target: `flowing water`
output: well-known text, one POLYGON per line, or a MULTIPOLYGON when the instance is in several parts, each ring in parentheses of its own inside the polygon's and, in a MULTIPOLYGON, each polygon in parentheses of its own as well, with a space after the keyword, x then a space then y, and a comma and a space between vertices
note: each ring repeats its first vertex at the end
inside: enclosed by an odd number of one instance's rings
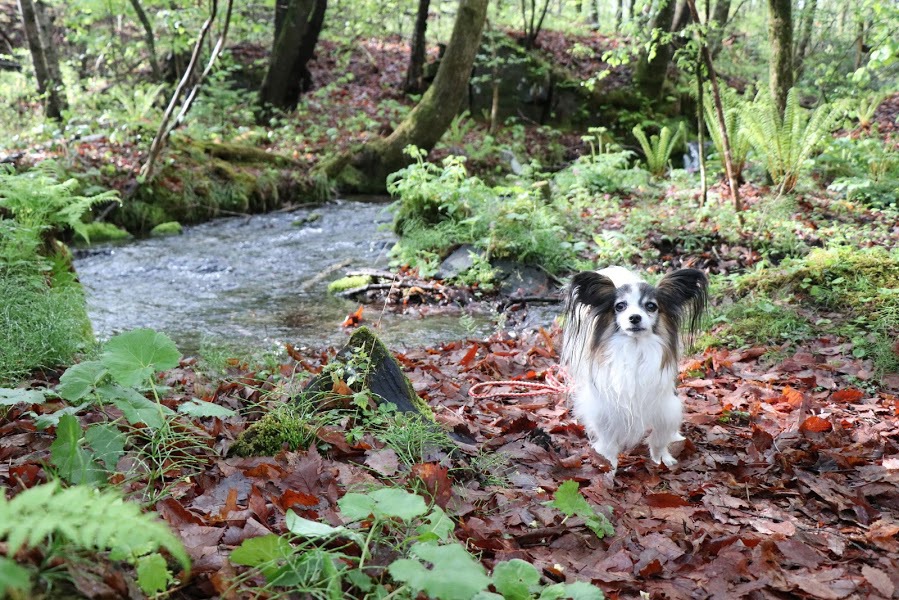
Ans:
MULTIPOLYGON (((95 246, 76 255, 75 268, 86 290, 89 313, 97 336, 103 339, 132 328, 149 327, 169 334, 186 354, 196 351, 203 342, 216 346, 261 349, 288 342, 298 346, 322 347, 342 345, 351 333, 340 325, 346 316, 357 309, 359 304, 330 295, 326 285, 356 267, 387 267, 389 251, 396 239, 386 226, 392 220, 383 203, 340 201, 314 209, 223 219, 184 229, 184 235, 141 240, 121 245, 95 246), (300 225, 298 221, 320 215, 317 220, 300 225)), ((418 318, 388 313, 382 315, 378 332, 390 347, 430 346, 446 340, 488 335, 494 330, 495 316, 482 311, 463 319, 465 308, 418 318)), ((362 317, 369 326, 380 317, 380 307, 366 306, 362 317)))

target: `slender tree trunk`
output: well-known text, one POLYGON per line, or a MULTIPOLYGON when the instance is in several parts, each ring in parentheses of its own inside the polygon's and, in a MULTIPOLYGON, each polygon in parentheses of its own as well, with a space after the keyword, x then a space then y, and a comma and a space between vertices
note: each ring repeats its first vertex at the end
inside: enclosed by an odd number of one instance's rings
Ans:
POLYGON ((772 96, 781 115, 785 109, 787 93, 793 86, 792 41, 792 0, 768 0, 768 21, 770 56, 769 61, 769 83, 772 96))
POLYGON ((599 0, 590 0, 590 5, 591 23, 594 28, 598 28, 600 19, 599 15, 598 4, 599 0))
POLYGON ((802 11, 800 19, 799 36, 795 49, 793 59, 794 77, 794 81, 798 80, 801 76, 804 69, 804 62, 807 55, 812 36, 817 6, 817 0, 805 0, 805 4, 802 11))
POLYGON ((710 37, 709 42, 710 52, 713 58, 717 57, 722 47, 722 41, 725 27, 728 23, 731 4, 731 0, 717 0, 715 3, 712 18, 716 24, 717 28, 710 37))
MULTIPOLYGON (((661 97, 667 74, 668 67, 672 57, 673 50, 670 44, 664 44, 656 42, 654 46, 655 52, 652 56, 648 53, 641 57, 634 74, 634 82, 636 86, 645 97, 652 102, 658 101, 661 97)), ((657 30, 664 33, 671 31, 676 7, 676 0, 661 0, 662 2, 650 26, 650 30, 657 30)))
POLYGON ((697 125, 699 164, 701 183, 701 206, 705 206, 707 202, 708 188, 706 170, 704 144, 704 100, 703 69, 702 50, 700 49, 696 58, 697 100, 697 125))
POLYGON ((418 9, 411 42, 410 59, 403 91, 407 93, 420 93, 424 91, 423 72, 426 55, 426 32, 430 0, 419 0, 418 9))
POLYGON ((129 0, 144 30, 144 35, 148 53, 148 57, 154 81, 160 81, 162 77, 160 68, 157 57, 155 43, 155 37, 151 23, 139 0, 129 0))
POLYGON ((479 47, 487 10, 488 0, 460 0, 450 40, 435 79, 418 104, 390 136, 371 141, 354 150, 324 161, 316 172, 358 191, 384 191, 387 175, 409 164, 412 159, 402 151, 409 145, 414 145, 428 153, 442 136, 465 101, 472 68, 479 47))
MULTIPOLYGON (((700 49, 708 74, 711 86, 718 124, 721 129, 724 149, 725 167, 735 211, 738 213, 738 218, 742 226, 743 220, 741 215, 742 205, 739 193, 739 187, 733 164, 730 141, 725 118, 717 77, 707 43, 701 39, 700 49)), ((691 15, 695 22, 700 23, 700 18, 694 0, 687 0, 691 15)))
POLYGON ((690 20, 689 11, 686 7, 686 0, 677 0, 676 6, 671 28, 671 32, 679 31, 685 27, 690 20))
POLYGON ((620 31, 621 26, 624 12, 624 4, 625 0, 618 0, 616 3, 615 17, 614 26, 614 30, 616 33, 620 31))
POLYGON ((267 72, 260 90, 259 101, 261 109, 260 116, 263 121, 269 116, 269 107, 275 107, 289 110, 295 108, 301 92, 309 88, 311 84, 311 76, 306 65, 313 55, 315 46, 322 27, 326 8, 326 0, 289 0, 286 6, 279 0, 276 5, 275 22, 277 34, 267 72))
POLYGON ((39 93, 44 97, 45 112, 47 117, 58 121, 62 121, 62 112, 66 107, 62 82, 59 78, 58 57, 52 68, 56 74, 56 79, 50 65, 52 60, 48 55, 48 46, 52 44, 52 31, 46 31, 48 38, 42 35, 40 18, 37 13, 38 9, 31 0, 19 0, 19 7, 27 42, 31 53, 39 93))
POLYGON ((857 36, 855 42, 855 56, 854 69, 857 70, 862 66, 866 52, 865 51, 865 43, 866 25, 865 18, 859 14, 857 25, 857 36))

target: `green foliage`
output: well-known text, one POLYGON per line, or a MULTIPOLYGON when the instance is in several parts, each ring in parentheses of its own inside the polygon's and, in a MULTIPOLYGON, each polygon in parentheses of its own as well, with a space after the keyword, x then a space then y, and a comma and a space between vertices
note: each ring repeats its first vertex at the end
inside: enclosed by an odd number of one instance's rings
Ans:
POLYGON ((410 147, 407 151, 417 160, 414 164, 391 175, 388 182, 388 190, 399 199, 394 204, 395 217, 394 228, 402 237, 393 254, 400 262, 417 266, 423 275, 433 274, 441 258, 451 247, 467 243, 484 252, 486 260, 508 257, 522 262, 541 265, 551 272, 558 272, 573 265, 575 258, 575 250, 562 224, 557 207, 543 198, 535 188, 514 186, 489 187, 476 177, 469 177, 461 157, 450 157, 444 160, 442 167, 424 161, 424 155, 418 148, 410 147))
POLYGON ((576 515, 584 519, 586 526, 600 538, 614 535, 614 528, 605 515, 596 511, 579 492, 577 481, 570 480, 561 484, 555 493, 553 500, 546 504, 557 509, 568 517, 576 515))
POLYGON ((91 243, 95 243, 111 241, 119 241, 133 237, 127 231, 111 223, 103 222, 93 222, 85 224, 84 236, 91 243))
POLYGON ((179 222, 175 221, 166 222, 160 223, 151 229, 150 234, 153 237, 160 237, 174 235, 179 235, 183 233, 183 227, 179 222))
POLYGON ((356 276, 349 276, 338 279, 329 283, 327 288, 329 293, 336 293, 368 285, 372 280, 370 276, 362 275, 358 275, 356 276))
MULTIPOLYGON (((846 321, 832 325, 835 331, 849 338, 854 344, 853 354, 858 357, 871 357, 879 373, 899 371, 899 358, 891 348, 899 332, 899 250, 878 248, 853 249, 842 245, 829 248, 812 250, 806 257, 786 260, 775 269, 760 270, 741 279, 739 289, 756 290, 765 293, 777 293, 791 300, 797 306, 811 306, 830 311, 839 310, 845 314, 846 321)), ((830 325, 829 320, 818 322, 822 325, 830 325)))
MULTIPOLYGON (((735 177, 739 180, 746 164, 751 145, 743 123, 743 115, 746 110, 744 102, 734 89, 722 86, 720 95, 735 177)), ((723 163, 725 154, 724 145, 724 137, 719 122, 711 91, 707 90, 703 96, 704 100, 703 112, 706 126, 719 158, 723 163)))
POLYGON ((634 126, 632 132, 642 148, 649 172, 656 177, 663 177, 668 170, 670 157, 675 147, 683 141, 686 136, 684 125, 682 121, 675 133, 667 126, 662 127, 659 135, 653 135, 648 139, 641 126, 634 126))
POLYGON ((821 105, 810 114, 799 105, 798 91, 793 87, 789 92, 782 118, 776 105, 767 89, 763 88, 757 95, 753 103, 744 105, 742 118, 746 134, 757 155, 761 157, 770 176, 783 192, 789 192, 794 189, 807 160, 830 132, 843 112, 839 107, 828 105, 821 105))
POLYGON ((415 594, 423 592, 430 598, 445 600, 469 600, 477 593, 486 589, 490 581, 483 566, 459 544, 438 545, 432 542, 414 544, 409 551, 411 558, 396 560, 387 568, 393 579, 409 586, 415 594))
POLYGON ((881 91, 866 95, 862 95, 856 98, 854 107, 850 111, 850 115, 858 121, 859 127, 866 129, 870 128, 873 121, 873 117, 877 109, 889 94, 881 91))
MULTIPOLYGON (((0 540, 6 540, 8 556, 14 556, 21 547, 39 547, 50 536, 61 536, 76 548, 109 553, 109 559, 138 563, 141 574, 139 581, 146 593, 155 592, 160 578, 170 578, 165 560, 145 559, 164 549, 177 560, 185 571, 190 570, 190 558, 181 543, 157 517, 143 513, 137 504, 126 502, 115 491, 100 491, 84 484, 62 489, 57 483, 48 483, 24 490, 9 501, 0 494, 0 540)), ((9 580, 0 576, 0 594, 12 587, 20 587, 24 581, 21 569, 12 569, 16 579, 9 580)), ((0 561, 0 570, 10 570, 10 560, 0 561)))

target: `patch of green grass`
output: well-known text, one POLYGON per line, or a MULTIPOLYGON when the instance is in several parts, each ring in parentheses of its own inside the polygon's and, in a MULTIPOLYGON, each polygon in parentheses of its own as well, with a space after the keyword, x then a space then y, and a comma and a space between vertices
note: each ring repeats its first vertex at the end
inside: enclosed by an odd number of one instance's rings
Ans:
POLYGON ((93 338, 90 322, 85 310, 83 293, 79 285, 74 282, 49 286, 40 279, 0 275, 0 341, 0 384, 12 383, 35 369, 55 367, 71 363, 75 354, 89 347, 93 338))
POLYGON ((161 223, 153 227, 150 232, 150 235, 154 237, 159 237, 173 235, 179 235, 183 233, 183 227, 178 221, 170 221, 161 223))
POLYGON ((711 318, 713 330, 702 335, 696 341, 696 347, 701 348, 720 345, 734 347, 765 345, 796 344, 812 334, 812 324, 787 302, 782 299, 773 299, 764 294, 752 294, 729 304, 719 306, 714 309, 711 318))
POLYGON ((333 294, 359 287, 365 286, 373 281, 370 276, 362 275, 358 275, 356 276, 349 276, 338 279, 329 283, 328 288, 328 292, 333 294))

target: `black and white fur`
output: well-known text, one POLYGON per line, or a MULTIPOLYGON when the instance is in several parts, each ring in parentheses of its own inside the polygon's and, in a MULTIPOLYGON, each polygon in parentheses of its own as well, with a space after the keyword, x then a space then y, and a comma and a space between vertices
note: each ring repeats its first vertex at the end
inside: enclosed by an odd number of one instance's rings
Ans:
POLYGON ((574 277, 567 294, 562 359, 570 381, 574 415, 585 428, 593 448, 611 464, 612 472, 616 471, 619 454, 639 444, 645 436, 653 462, 671 466, 676 463, 668 448, 670 443, 681 440, 682 406, 675 387, 680 349, 680 329, 685 320, 690 336, 696 332, 707 301, 708 280, 703 272, 695 269, 682 269, 665 276, 655 288, 624 267, 609 267, 596 272, 581 272, 574 277))

